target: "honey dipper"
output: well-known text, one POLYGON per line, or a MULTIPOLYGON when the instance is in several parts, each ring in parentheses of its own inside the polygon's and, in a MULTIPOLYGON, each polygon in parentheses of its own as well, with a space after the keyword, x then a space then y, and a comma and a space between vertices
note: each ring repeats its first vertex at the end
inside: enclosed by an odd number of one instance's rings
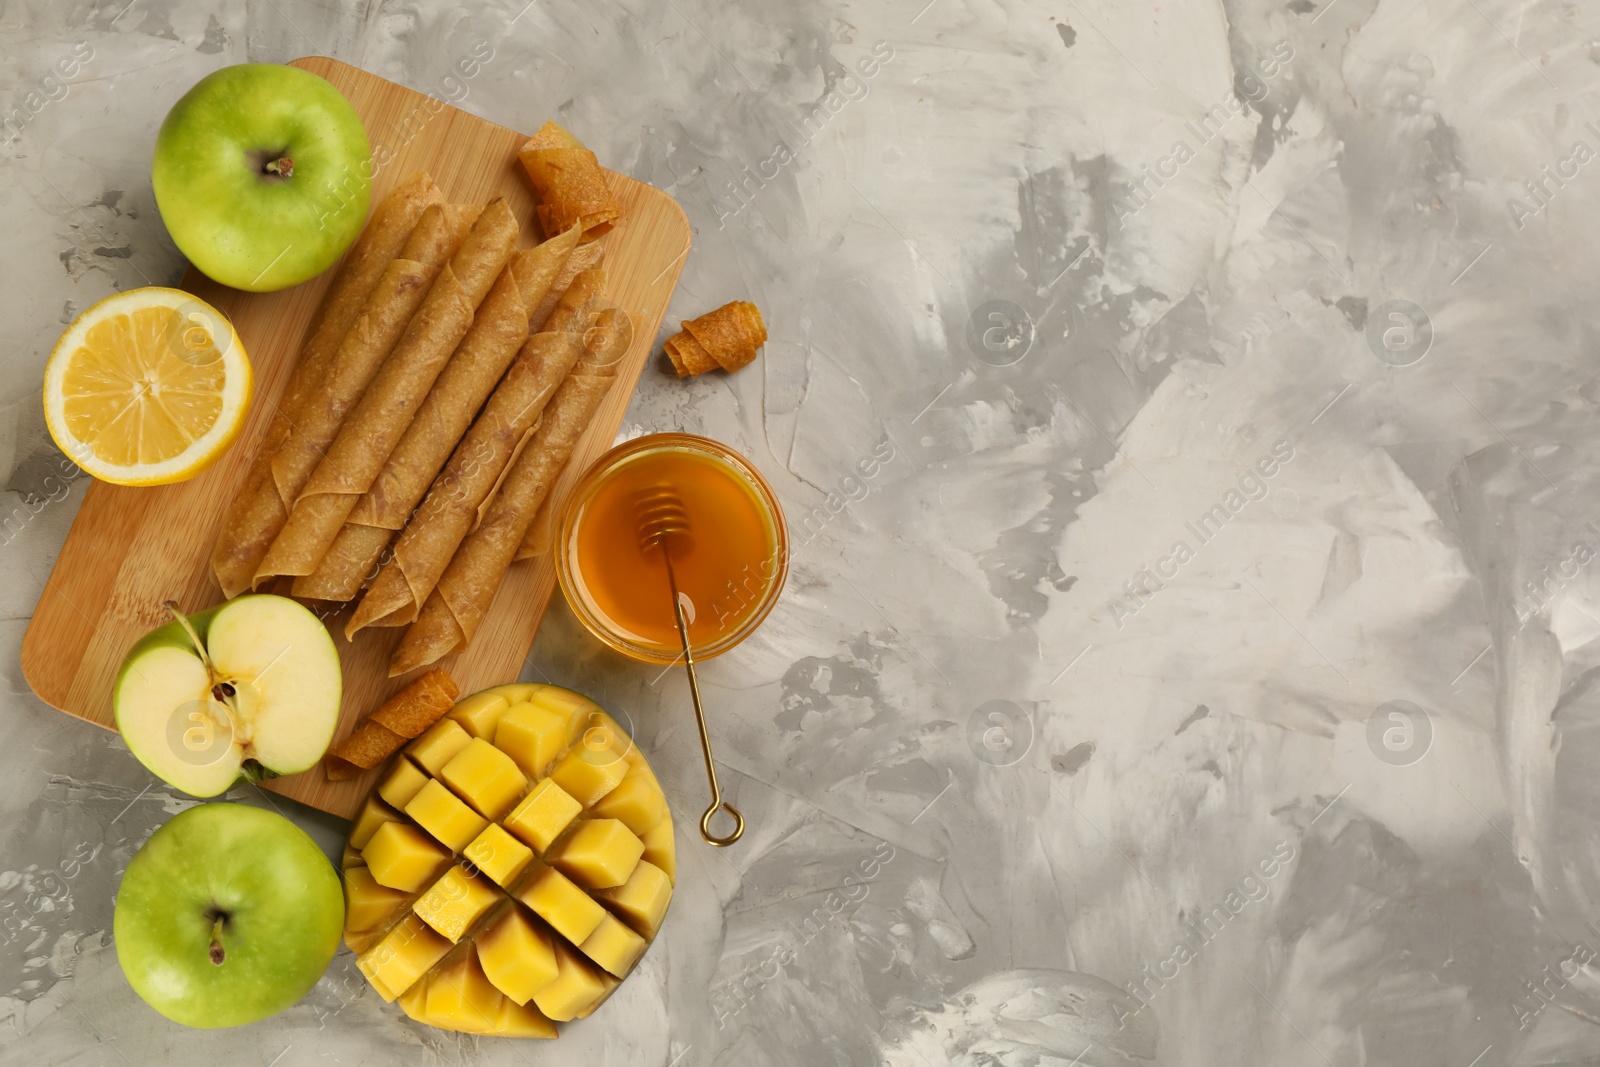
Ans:
POLYGON ((682 597, 679 592, 672 561, 672 545, 685 549, 693 544, 687 513, 675 491, 669 486, 661 485, 639 495, 636 500, 640 544, 647 551, 658 548, 664 561, 673 602, 675 622, 680 637, 711 795, 711 802, 699 822, 699 834, 709 844, 719 847, 731 845, 739 839, 744 831, 744 817, 734 806, 722 800, 690 642, 682 597), (728 835, 719 838, 710 830, 710 821, 719 809, 726 811, 734 819, 734 827, 728 835))

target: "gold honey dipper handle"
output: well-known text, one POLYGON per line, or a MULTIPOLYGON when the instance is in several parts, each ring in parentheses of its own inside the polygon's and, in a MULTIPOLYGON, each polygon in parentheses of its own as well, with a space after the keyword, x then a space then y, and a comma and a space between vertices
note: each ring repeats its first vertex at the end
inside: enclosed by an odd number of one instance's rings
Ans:
POLYGON ((723 801, 715 769, 710 740, 705 718, 681 600, 677 592, 669 555, 667 565, 672 588, 675 616, 681 640, 700 740, 711 793, 711 803, 700 819, 699 832, 706 842, 717 847, 725 847, 739 840, 744 831, 744 817, 734 806, 723 801), (734 827, 728 835, 719 837, 710 830, 710 822, 719 809, 726 811, 734 819, 734 827))
POLYGON ((674 538, 692 544, 686 513, 676 494, 670 487, 661 486, 640 496, 637 502, 640 539, 643 546, 660 548, 667 572, 674 610, 675 621, 679 633, 711 795, 711 803, 700 819, 699 832, 704 841, 716 847, 725 847, 739 840, 745 829, 744 817, 734 806, 723 801, 718 780, 687 628, 687 622, 672 563, 669 543, 674 538), (710 828, 711 820, 719 810, 726 811, 734 820, 733 830, 725 836, 715 835, 710 828))

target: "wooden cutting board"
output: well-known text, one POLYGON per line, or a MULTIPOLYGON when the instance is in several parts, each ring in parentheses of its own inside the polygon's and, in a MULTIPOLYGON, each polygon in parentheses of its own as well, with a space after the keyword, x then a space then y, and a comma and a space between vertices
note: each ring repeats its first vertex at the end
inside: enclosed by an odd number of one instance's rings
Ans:
MULTIPOLYGON (((220 286, 191 268, 182 285, 230 316, 254 366, 256 397, 241 438, 217 464, 191 481, 155 489, 92 483, 30 622, 21 652, 23 671, 34 691, 50 706, 114 730, 111 689, 124 654, 139 637, 169 620, 161 605, 174 598, 185 611, 199 611, 224 599, 207 565, 225 508, 242 482, 294 362, 307 325, 334 271, 283 292, 253 295, 220 286)), ((536 242, 535 195, 515 155, 527 137, 330 58, 313 57, 292 64, 325 77, 349 98, 366 125, 379 170, 374 180, 372 203, 414 170, 427 169, 452 202, 482 202, 504 195, 524 227, 524 245, 536 242)), ((613 387, 552 492, 558 508, 580 473, 610 446, 643 368, 689 249, 692 231, 678 203, 660 190, 608 171, 606 178, 623 209, 622 219, 604 238, 608 296, 632 315, 636 336, 613 387)), ((475 639, 463 654, 441 660, 465 693, 518 678, 556 582, 553 558, 546 556, 513 565, 475 639)), ((389 680, 386 662, 405 630, 368 628, 349 643, 342 635, 348 608, 326 619, 342 657, 345 693, 336 741, 408 679, 389 680)), ((377 772, 342 783, 329 783, 320 768, 272 781, 266 787, 336 815, 352 817, 377 772)), ((532 102, 526 121, 535 128, 550 115, 532 102)))

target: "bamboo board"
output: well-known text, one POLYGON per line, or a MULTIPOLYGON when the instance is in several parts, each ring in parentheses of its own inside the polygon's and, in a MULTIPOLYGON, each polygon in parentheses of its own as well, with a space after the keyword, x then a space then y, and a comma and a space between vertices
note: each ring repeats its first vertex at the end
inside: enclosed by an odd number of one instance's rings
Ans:
MULTIPOLYGON (((152 489, 92 483, 32 617, 20 654, 25 675, 36 694, 55 708, 114 730, 111 689, 125 652, 145 633, 169 620, 162 603, 175 598, 185 611, 198 611, 223 600, 207 563, 224 511, 242 482, 288 377, 311 316, 334 271, 280 293, 252 294, 221 287, 191 268, 182 285, 229 316, 252 359, 257 393, 238 442, 214 466, 191 481, 152 489)), ((527 137, 335 60, 315 56, 292 64, 327 78, 349 98, 366 125, 376 161, 394 153, 373 178, 373 204, 409 173, 426 168, 452 202, 485 202, 503 194, 525 229, 523 244, 535 242, 534 193, 515 155, 527 137)), ((604 238, 608 296, 633 316, 635 337, 613 387, 553 490, 556 508, 584 468, 609 448, 643 368, 689 249, 692 231, 679 205, 662 191, 609 171, 607 181, 623 209, 623 218, 604 238)), ((556 582, 553 559, 547 556, 514 564, 468 650, 442 661, 465 693, 518 678, 556 582)), ((351 643, 342 636, 348 608, 326 619, 342 658, 345 694, 335 742, 351 732, 356 722, 409 680, 387 678, 387 662, 404 629, 366 629, 351 643)), ((342 817, 352 817, 377 772, 341 783, 329 783, 320 768, 265 783, 277 792, 342 817)), ((542 125, 545 115, 533 113, 529 125, 542 125)))

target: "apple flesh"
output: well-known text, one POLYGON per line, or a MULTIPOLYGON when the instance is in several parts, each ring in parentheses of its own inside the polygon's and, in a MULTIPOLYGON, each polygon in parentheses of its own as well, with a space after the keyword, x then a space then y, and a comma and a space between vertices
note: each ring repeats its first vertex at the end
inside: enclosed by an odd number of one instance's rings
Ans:
POLYGON ((203 78, 173 106, 158 132, 152 167, 152 182, 160 214, 178 248, 206 275, 227 286, 257 292, 273 291, 307 280, 329 267, 355 239, 366 220, 373 171, 365 129, 352 106, 329 82, 309 72, 280 64, 258 63, 225 67, 203 78))
POLYGON ((285 1009, 305 995, 324 972, 337 948, 345 911, 340 880, 316 844, 288 819, 267 810, 220 802, 189 808, 156 831, 133 857, 119 886, 114 913, 114 935, 119 964, 135 992, 163 1016, 190 1027, 217 1028, 256 1022, 285 1009))
POLYGON ((186 619, 181 617, 147 635, 129 651, 114 688, 115 723, 131 751, 150 771, 172 786, 199 798, 219 795, 243 775, 253 780, 308 770, 324 755, 336 728, 343 689, 338 653, 324 625, 307 609, 289 598, 252 593, 186 619))

